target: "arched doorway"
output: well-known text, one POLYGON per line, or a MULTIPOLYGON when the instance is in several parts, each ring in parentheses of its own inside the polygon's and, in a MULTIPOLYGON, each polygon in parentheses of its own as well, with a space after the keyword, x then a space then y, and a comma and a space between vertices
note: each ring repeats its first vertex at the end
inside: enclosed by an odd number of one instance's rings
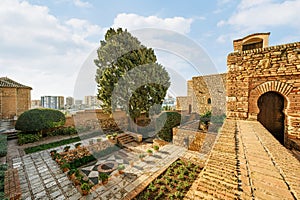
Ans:
POLYGON ((274 92, 267 92, 260 96, 258 100, 258 106, 260 111, 257 117, 258 121, 282 144, 284 144, 284 126, 285 116, 283 112, 284 106, 284 97, 278 93, 274 92))

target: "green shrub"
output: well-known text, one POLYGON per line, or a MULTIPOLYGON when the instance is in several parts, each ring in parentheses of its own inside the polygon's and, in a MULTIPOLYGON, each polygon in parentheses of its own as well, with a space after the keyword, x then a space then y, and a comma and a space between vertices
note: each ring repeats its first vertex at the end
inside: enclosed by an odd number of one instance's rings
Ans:
POLYGON ((29 143, 33 143, 34 142, 39 141, 42 136, 39 134, 26 134, 22 132, 23 133, 19 133, 18 136, 18 144, 21 145, 29 143))
POLYGON ((15 128, 24 132, 40 132, 44 130, 48 130, 54 128, 62 126, 65 123, 66 119, 63 113, 57 110, 49 109, 31 109, 21 114, 16 123, 15 128))
POLYGON ((78 137, 74 137, 76 138, 71 138, 63 140, 62 140, 55 142, 44 144, 39 145, 37 146, 25 148, 24 150, 26 154, 32 153, 44 150, 53 148, 64 145, 80 141, 82 139, 78 137))
POLYGON ((69 163, 70 165, 70 169, 78 168, 79 167, 84 165, 88 163, 96 160, 96 158, 92 155, 88 155, 90 156, 81 157, 83 158, 76 159, 69 163))
POLYGON ((172 128, 177 126, 180 124, 181 120, 181 116, 179 113, 175 112, 166 112, 162 114, 161 114, 157 120, 156 122, 157 126, 156 126, 157 128, 162 127, 160 131, 158 132, 158 136, 162 139, 168 142, 171 142, 173 138, 172 128), (165 123, 164 122, 165 117, 167 117, 165 123), (165 115, 167 116, 162 116, 165 115))
POLYGON ((0 157, 6 156, 7 152, 7 135, 5 135, 1 134, 0 137, 0 157))

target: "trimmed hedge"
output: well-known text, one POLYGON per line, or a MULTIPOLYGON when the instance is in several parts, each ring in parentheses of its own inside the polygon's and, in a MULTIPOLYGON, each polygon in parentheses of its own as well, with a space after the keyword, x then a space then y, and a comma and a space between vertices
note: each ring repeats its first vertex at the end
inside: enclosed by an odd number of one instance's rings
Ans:
POLYGON ((1 134, 0 135, 0 157, 6 156, 7 152, 7 135, 1 134))
POLYGON ((7 169, 7 165, 5 164, 1 164, 0 167, 0 199, 6 199, 8 198, 5 198, 4 189, 4 174, 7 169))
POLYGON ((44 130, 48 130, 54 128, 62 126, 65 124, 66 119, 63 113, 57 110, 49 109, 31 109, 21 114, 17 121, 15 126, 16 130, 20 130, 23 132, 39 132, 44 130))
POLYGON ((53 148, 64 145, 69 144, 76 142, 81 141, 81 138, 77 137, 76 137, 74 138, 73 138, 62 140, 59 141, 46 144, 42 144, 37 146, 25 148, 24 150, 26 154, 32 153, 44 150, 53 148))
POLYGON ((173 138, 172 128, 177 126, 180 125, 181 120, 181 116, 179 113, 175 112, 165 112, 160 115, 156 121, 156 128, 162 127, 160 131, 158 133, 159 138, 160 138, 168 142, 171 142, 173 138), (167 117, 165 123, 164 122, 165 117, 167 117), (164 116, 165 115, 167 116, 164 116))
MULTIPOLYGON (((29 143, 32 143, 38 141, 42 138, 42 134, 36 133, 26 133, 22 132, 18 134, 18 144, 21 145, 29 143)), ((77 130, 73 127, 63 127, 56 129, 45 134, 43 135, 48 136, 67 135, 72 135, 77 134, 77 130)))

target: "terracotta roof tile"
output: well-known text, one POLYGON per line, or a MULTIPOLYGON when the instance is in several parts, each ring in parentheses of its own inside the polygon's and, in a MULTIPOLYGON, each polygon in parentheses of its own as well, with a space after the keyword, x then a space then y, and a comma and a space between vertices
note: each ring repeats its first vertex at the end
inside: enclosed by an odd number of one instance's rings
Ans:
POLYGON ((14 81, 6 77, 0 77, 0 87, 18 88, 23 88, 32 89, 31 87, 27 86, 24 85, 14 81))

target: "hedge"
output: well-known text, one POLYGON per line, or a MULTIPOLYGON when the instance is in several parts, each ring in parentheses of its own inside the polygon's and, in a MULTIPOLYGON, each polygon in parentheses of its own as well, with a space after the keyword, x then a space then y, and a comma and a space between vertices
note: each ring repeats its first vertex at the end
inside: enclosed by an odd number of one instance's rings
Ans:
POLYGON ((7 169, 7 165, 5 164, 0 164, 0 199, 7 199, 5 198, 4 189, 4 174, 7 169))
POLYGON ((7 135, 1 134, 0 135, 0 157, 6 156, 7 152, 7 135))
MULTIPOLYGON (((21 145, 29 143, 32 143, 38 141, 42 138, 42 134, 38 133, 26 133, 22 132, 18 134, 18 144, 21 145)), ((56 129, 52 131, 47 132, 49 133, 44 134, 44 136, 49 136, 66 135, 72 135, 77 134, 77 130, 73 127, 62 127, 57 129, 56 129)))
POLYGON ((158 133, 159 138, 160 138, 168 142, 171 142, 173 138, 172 128, 177 126, 180 125, 181 120, 181 116, 179 113, 175 112, 165 112, 161 114, 156 121, 156 128, 158 132, 159 127, 162 127, 160 131, 158 133), (166 120, 164 122, 164 120, 166 116, 166 120))
POLYGON ((54 128, 59 127, 65 124, 66 119, 63 113, 57 110, 49 109, 31 109, 21 114, 16 123, 15 128, 16 129, 26 133, 29 132, 39 132, 44 130, 48 130, 54 128))

